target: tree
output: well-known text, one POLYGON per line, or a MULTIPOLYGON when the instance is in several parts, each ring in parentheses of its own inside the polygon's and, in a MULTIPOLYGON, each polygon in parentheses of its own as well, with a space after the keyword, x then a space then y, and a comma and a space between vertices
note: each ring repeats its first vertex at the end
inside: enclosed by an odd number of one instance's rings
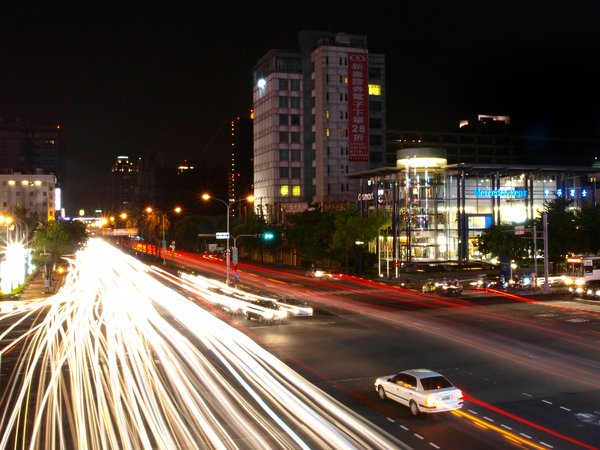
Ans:
MULTIPOLYGON (((553 273, 556 274, 558 264, 565 261, 567 255, 576 249, 582 247, 578 236, 575 213, 569 209, 573 201, 562 197, 549 201, 545 201, 543 205, 543 211, 547 213, 548 231, 547 239, 548 247, 548 258, 553 264, 553 273)), ((536 220, 536 229, 543 230, 542 217, 536 220)))
POLYGON ((347 273, 348 271, 349 262, 348 260, 351 253, 354 255, 354 268, 356 273, 360 275, 363 269, 364 244, 377 238, 382 227, 388 223, 388 220, 382 212, 378 212, 362 218, 357 208, 353 206, 334 212, 334 220, 335 230, 333 234, 330 247, 334 254, 342 254, 347 273))
POLYGON ((86 225, 80 221, 64 222, 51 221, 45 224, 41 224, 34 233, 32 242, 34 263, 38 266, 46 264, 53 265, 57 263, 62 256, 73 253, 86 241, 86 225))
POLYGON ((478 245, 481 253, 491 255, 495 257, 499 257, 507 254, 510 258, 522 263, 528 257, 531 244, 530 239, 525 239, 521 236, 515 235, 514 229, 514 225, 506 224, 501 224, 490 227, 482 232, 478 239, 478 245))
POLYGON ((286 233, 287 246, 295 248, 298 255, 306 261, 318 262, 330 258, 331 254, 330 245, 335 230, 334 217, 332 211, 323 211, 319 206, 314 206, 301 213, 290 215, 287 220, 286 233))
POLYGON ((582 208, 580 212, 576 217, 577 241, 577 247, 573 250, 578 253, 598 254, 600 251, 600 233, 597 232, 600 230, 600 205, 593 205, 582 208))

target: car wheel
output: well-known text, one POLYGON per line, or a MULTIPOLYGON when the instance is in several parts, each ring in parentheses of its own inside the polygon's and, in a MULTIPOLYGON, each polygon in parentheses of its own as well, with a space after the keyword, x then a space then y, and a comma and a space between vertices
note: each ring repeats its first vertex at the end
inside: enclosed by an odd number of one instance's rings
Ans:
POLYGON ((417 404, 414 400, 411 400, 409 405, 411 414, 416 417, 419 416, 420 412, 419 408, 417 404))
POLYGON ((386 400, 387 397, 384 388, 381 386, 379 386, 378 391, 379 398, 382 400, 386 400))

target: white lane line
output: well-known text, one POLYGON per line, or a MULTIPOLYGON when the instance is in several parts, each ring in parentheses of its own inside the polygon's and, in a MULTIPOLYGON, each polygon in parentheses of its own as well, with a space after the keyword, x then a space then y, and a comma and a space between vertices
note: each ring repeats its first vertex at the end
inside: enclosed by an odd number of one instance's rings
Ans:
POLYGON ((422 440, 425 438, 420 435, 416 433, 413 435, 422 440))
POLYGON ((400 429, 401 428, 406 431, 409 431, 409 428, 403 425, 400 425, 400 429))
POLYGON ((546 447, 550 448, 554 448, 553 446, 542 441, 540 441, 540 444, 546 447))
POLYGON ((471 414, 477 415, 479 414, 475 411, 469 409, 468 412, 472 413, 471 414))
POLYGON ((525 393, 521 393, 524 395, 530 397, 532 397, 532 395, 525 393))
POLYGON ((386 418, 387 420, 393 423, 395 423, 395 420, 393 418, 387 417, 386 418))
POLYGON ((483 418, 491 422, 495 422, 493 421, 495 420, 486 416, 483 416, 483 418))
POLYGON ((503 428, 504 428, 508 430, 512 430, 512 428, 506 425, 503 424, 499 425, 503 428))
POLYGON ((528 439, 532 439, 532 437, 523 433, 519 433, 520 435, 528 439))
POLYGON ((566 411, 571 412, 572 410, 566 407, 562 406, 560 406, 560 409, 562 409, 566 411))
POLYGON ((430 445, 437 449, 441 449, 439 448, 441 447, 431 442, 428 444, 430 445))
POLYGON ((543 403, 544 401, 544 403, 552 405, 554 403, 547 400, 542 400, 543 403))

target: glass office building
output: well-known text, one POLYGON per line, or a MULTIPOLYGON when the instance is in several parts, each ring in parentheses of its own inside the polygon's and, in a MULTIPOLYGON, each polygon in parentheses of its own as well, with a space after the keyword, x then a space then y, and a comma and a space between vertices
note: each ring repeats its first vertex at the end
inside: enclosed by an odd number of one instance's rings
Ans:
POLYGON ((573 200, 571 207, 579 209, 584 201, 595 201, 590 175, 595 169, 584 167, 490 164, 447 164, 446 151, 440 148, 411 148, 396 151, 396 167, 389 167, 351 174, 360 179, 361 190, 356 201, 363 215, 376 210, 383 210, 390 219, 390 227, 371 246, 370 250, 378 253, 380 260, 395 267, 405 261, 461 261, 482 259, 476 241, 483 230, 497 224, 522 224, 541 215, 545 202, 561 197, 573 200))

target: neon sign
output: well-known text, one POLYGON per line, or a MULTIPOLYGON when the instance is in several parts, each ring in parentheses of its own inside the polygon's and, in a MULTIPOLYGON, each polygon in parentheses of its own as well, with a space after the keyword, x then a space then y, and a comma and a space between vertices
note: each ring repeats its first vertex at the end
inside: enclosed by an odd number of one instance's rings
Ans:
POLYGON ((526 198, 528 195, 528 189, 515 189, 511 188, 505 189, 488 189, 474 188, 473 193, 474 197, 491 197, 514 198, 526 198))

